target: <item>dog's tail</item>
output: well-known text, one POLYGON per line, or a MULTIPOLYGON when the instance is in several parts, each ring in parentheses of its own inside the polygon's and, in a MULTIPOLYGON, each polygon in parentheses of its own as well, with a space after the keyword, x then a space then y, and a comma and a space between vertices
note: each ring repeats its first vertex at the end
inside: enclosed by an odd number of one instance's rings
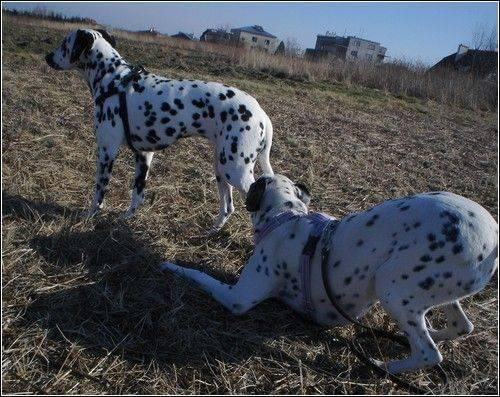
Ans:
POLYGON ((272 144, 273 133, 273 129, 271 121, 266 114, 265 128, 264 126, 265 132, 265 146, 263 150, 259 155, 258 160, 263 174, 270 175, 274 175, 274 173, 270 163, 270 152, 272 144))

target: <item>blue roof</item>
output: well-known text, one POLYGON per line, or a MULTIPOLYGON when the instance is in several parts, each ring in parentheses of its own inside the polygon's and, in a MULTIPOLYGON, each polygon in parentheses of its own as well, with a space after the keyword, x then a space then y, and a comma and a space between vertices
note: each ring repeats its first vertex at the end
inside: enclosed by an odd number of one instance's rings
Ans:
POLYGON ((276 38, 277 37, 265 31, 264 30, 261 26, 257 25, 252 26, 243 27, 239 28, 231 29, 231 32, 236 32, 241 31, 249 33, 263 36, 272 38, 276 38))

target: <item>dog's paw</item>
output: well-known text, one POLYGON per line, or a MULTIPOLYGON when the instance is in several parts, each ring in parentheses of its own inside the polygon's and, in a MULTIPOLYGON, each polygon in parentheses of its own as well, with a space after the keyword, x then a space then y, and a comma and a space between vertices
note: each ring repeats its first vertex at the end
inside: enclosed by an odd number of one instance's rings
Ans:
POLYGON ((369 360, 370 364, 376 367, 385 372, 389 372, 388 366, 387 363, 384 362, 380 360, 372 358, 373 357, 368 357, 368 362, 369 360))
POLYGON ((215 225, 210 228, 210 229, 205 232, 205 236, 208 237, 214 236, 215 235, 219 233, 222 228, 222 226, 217 226, 215 225))
POLYGON ((126 220, 130 219, 134 217, 136 213, 136 211, 135 209, 131 209, 129 208, 126 212, 119 216, 121 217, 118 217, 122 220, 126 220))
POLYGON ((163 270, 175 271, 177 267, 178 266, 171 262, 162 262, 164 263, 160 264, 160 269, 163 270))
POLYGON ((401 363, 402 360, 396 360, 388 362, 384 362, 370 357, 369 360, 373 365, 377 367, 381 370, 390 375, 395 375, 401 372, 402 372, 401 363))
POLYGON ((181 277, 185 277, 186 269, 181 266, 175 264, 171 262, 164 262, 160 265, 160 269, 163 271, 168 271, 175 274, 176 275, 181 277))

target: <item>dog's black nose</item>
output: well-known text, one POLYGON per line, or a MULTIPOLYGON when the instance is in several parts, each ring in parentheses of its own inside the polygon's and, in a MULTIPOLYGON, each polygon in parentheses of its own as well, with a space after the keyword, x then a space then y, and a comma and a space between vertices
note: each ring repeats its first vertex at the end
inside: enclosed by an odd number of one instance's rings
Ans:
POLYGON ((57 70, 58 70, 62 69, 56 64, 55 63, 53 59, 54 53, 50 53, 46 55, 45 59, 48 65, 53 68, 57 70))

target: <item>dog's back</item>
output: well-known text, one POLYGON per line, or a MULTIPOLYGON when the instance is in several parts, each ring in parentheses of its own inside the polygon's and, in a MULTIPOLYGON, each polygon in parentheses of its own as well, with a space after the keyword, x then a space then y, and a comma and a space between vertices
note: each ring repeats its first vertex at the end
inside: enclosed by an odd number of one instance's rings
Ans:
MULTIPOLYGON (((362 315, 378 299, 392 300, 397 297, 399 304, 420 306, 418 310, 443 304, 472 294, 482 289, 490 279, 498 264, 498 250, 497 245, 498 225, 491 215, 480 205, 466 198, 447 192, 431 192, 385 202, 366 211, 350 215, 342 219, 331 242, 331 253, 329 261, 329 278, 332 290, 353 316, 362 315)), ((320 275, 318 270, 314 280, 320 283, 320 275)), ((317 295, 318 300, 323 292, 317 295)))

